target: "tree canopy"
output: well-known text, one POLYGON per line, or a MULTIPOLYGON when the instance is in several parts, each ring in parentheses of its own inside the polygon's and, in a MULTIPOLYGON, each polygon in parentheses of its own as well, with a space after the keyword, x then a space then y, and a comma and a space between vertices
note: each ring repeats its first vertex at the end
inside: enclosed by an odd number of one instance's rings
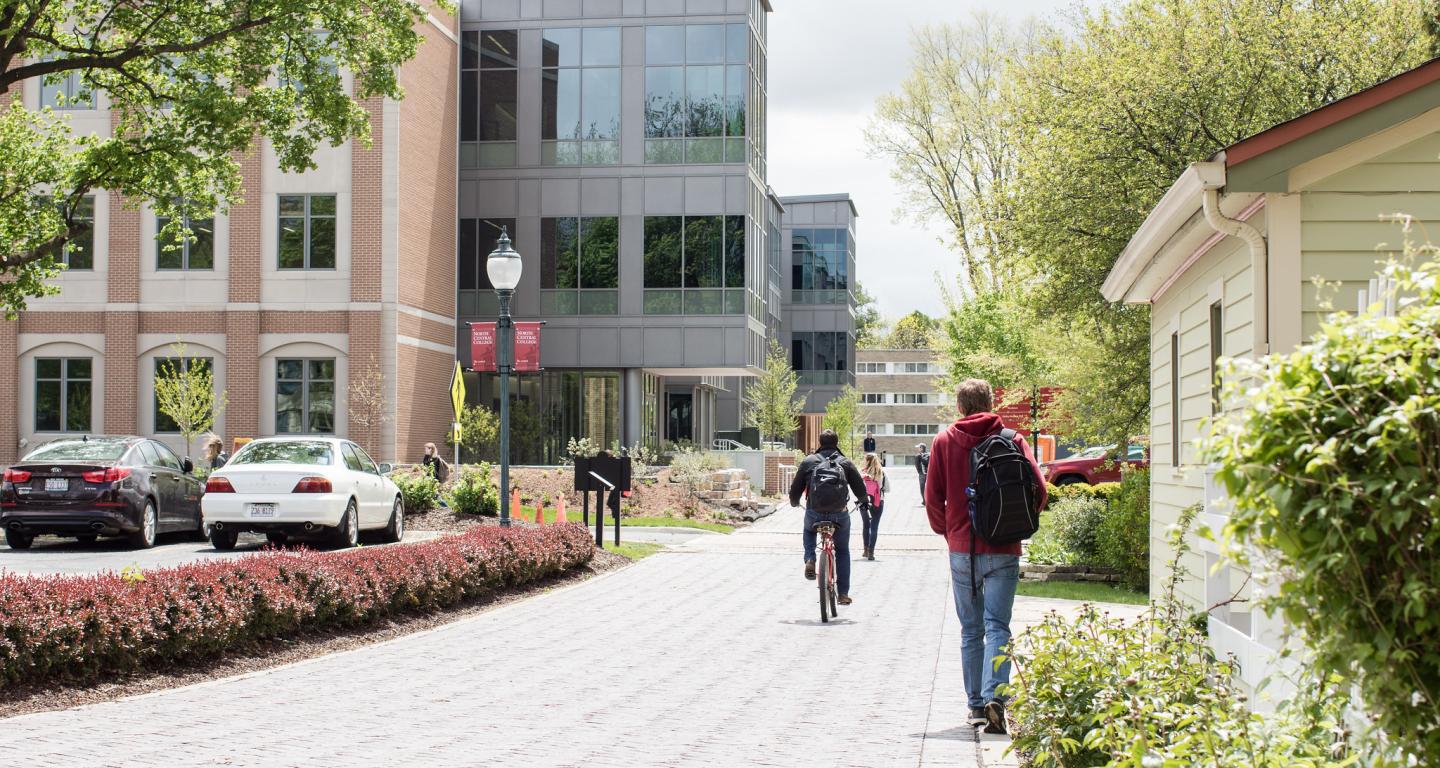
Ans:
POLYGON ((890 349, 927 349, 931 347, 935 337, 936 321, 921 311, 916 310, 896 321, 890 332, 886 337, 883 347, 890 349))
POLYGON ((60 258, 90 226, 82 215, 85 196, 96 190, 111 190, 133 206, 145 201, 171 220, 169 235, 183 235, 185 218, 204 218, 241 200, 238 155, 263 138, 287 172, 308 169, 316 146, 369 138, 370 115, 364 102, 375 97, 400 98, 399 67, 414 56, 421 39, 415 27, 427 14, 414 0, 305 0, 252 0, 226 4, 201 0, 148 0, 134 4, 100 0, 0 0, 0 289, 0 306, 12 317, 29 298, 55 292, 45 281, 57 274, 60 258), (71 126, 68 108, 80 104, 108 106, 112 118, 109 133, 82 134, 71 126), (19 94, 26 81, 62 94, 38 110, 26 109, 19 94))
MULTIPOLYGON (((999 36, 988 19, 917 37, 915 73, 899 97, 907 109, 879 115, 903 128, 892 150, 872 138, 872 146, 916 167, 896 176, 919 199, 935 197, 936 178, 958 188, 939 203, 912 202, 913 210, 954 224, 962 214, 981 242, 998 244, 983 252, 999 266, 1000 288, 1014 292, 1031 325, 1044 327, 1055 384, 1065 389, 1051 408, 1069 420, 1069 437, 1118 443, 1149 429, 1149 308, 1109 304, 1098 290, 1129 239, 1176 177, 1192 162, 1203 160, 1229 144, 1399 73, 1426 60, 1432 41, 1423 24, 1427 4, 1417 0, 1319 0, 1301 4, 1269 0, 1129 0, 1116 5, 1078 9, 1020 35, 999 36), (1010 169, 977 186, 972 173, 954 171, 967 131, 1008 141, 996 151, 1010 169), (995 54, 982 40, 1010 40, 998 78, 934 77, 932 72, 991 72, 995 54), (984 121, 984 127, 929 128, 972 119, 984 121), (936 47, 947 38, 971 43, 936 47), (927 77, 924 94, 911 93, 927 77)), ((963 274, 975 258, 957 246, 963 274)), ((962 276, 961 293, 973 293, 974 278, 962 276)))

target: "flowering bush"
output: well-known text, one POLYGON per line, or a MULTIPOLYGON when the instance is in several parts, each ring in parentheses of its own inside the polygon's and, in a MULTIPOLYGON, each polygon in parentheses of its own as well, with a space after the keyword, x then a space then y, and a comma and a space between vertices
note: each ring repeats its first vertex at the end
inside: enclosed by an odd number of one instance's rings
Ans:
POLYGON ((595 551, 587 533, 579 524, 521 529, 476 528, 466 533, 421 543, 333 552, 267 551, 231 560, 208 561, 126 575, 32 577, 0 573, 0 685, 54 679, 83 680, 169 662, 196 660, 264 641, 325 628, 359 626, 390 616, 441 609, 503 588, 525 584, 588 562, 595 551))

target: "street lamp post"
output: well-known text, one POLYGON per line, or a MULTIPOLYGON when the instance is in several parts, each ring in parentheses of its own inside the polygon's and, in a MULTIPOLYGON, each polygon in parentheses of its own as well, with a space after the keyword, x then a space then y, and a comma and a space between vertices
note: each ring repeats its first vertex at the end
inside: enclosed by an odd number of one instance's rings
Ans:
POLYGON ((508 232, 503 228, 495 250, 487 258, 487 274, 499 298, 499 314, 497 326, 497 368, 500 379, 500 525, 507 528, 511 525, 509 501, 510 425, 509 383, 514 363, 514 349, 513 326, 510 309, 510 301, 520 280, 522 269, 520 254, 512 248, 508 232))

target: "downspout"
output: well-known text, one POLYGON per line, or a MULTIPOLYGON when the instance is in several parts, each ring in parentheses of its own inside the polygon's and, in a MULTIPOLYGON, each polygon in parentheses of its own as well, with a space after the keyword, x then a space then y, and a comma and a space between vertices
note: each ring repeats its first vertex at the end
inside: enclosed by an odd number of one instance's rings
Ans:
POLYGON ((1255 355, 1269 354, 1270 342, 1270 325, 1268 292, 1269 274, 1268 245, 1265 237, 1257 228, 1245 221, 1228 217, 1220 209, 1220 192, 1225 185, 1225 167, 1223 162, 1196 163, 1203 186, 1203 210, 1205 221, 1215 231, 1244 240, 1249 246, 1252 260, 1251 273, 1254 277, 1253 300, 1255 304, 1258 324, 1255 342, 1255 355))

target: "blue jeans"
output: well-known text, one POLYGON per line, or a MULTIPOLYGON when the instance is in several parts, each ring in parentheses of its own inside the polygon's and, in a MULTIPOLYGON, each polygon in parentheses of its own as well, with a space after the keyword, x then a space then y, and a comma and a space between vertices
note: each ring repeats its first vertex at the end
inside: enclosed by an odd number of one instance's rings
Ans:
POLYGON ((802 535, 805 563, 816 560, 816 547, 818 536, 813 527, 820 522, 830 522, 836 526, 833 536, 835 551, 837 587, 839 594, 848 596, 850 583, 850 556, 849 552, 850 514, 848 510, 836 513, 820 513, 807 509, 805 513, 805 522, 802 535))
POLYGON ((872 509, 863 507, 859 510, 862 520, 862 545, 864 549, 871 550, 875 548, 878 535, 878 526, 883 510, 883 504, 872 509))
POLYGON ((1011 639, 1010 622, 1019 576, 1019 556, 1003 554, 977 554, 950 552, 950 560, 954 598, 962 630, 961 648, 963 676, 970 707, 978 709, 997 696, 997 689, 1009 683, 1010 665, 1008 645, 1011 639), (971 568, 975 567, 975 581, 979 592, 972 593, 971 568), (996 657, 1004 657, 997 666, 996 657))

